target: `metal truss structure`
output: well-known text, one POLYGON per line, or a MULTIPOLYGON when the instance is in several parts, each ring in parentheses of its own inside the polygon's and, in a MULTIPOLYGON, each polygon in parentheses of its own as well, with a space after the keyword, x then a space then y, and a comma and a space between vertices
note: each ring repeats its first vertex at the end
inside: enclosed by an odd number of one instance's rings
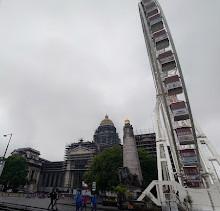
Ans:
MULTIPOLYGON (((159 182, 168 181, 179 184, 174 187, 182 187, 186 189, 208 189, 215 183, 220 181, 215 167, 220 164, 220 157, 212 146, 207 138, 199 127, 194 123, 189 100, 180 64, 173 40, 164 14, 157 0, 142 0, 139 4, 139 9, 143 30, 146 45, 156 90, 157 97, 155 111, 155 127, 157 147, 158 178, 159 182)), ((138 200, 141 200, 145 196, 150 193, 150 189, 142 193, 138 200)), ((170 189, 169 184, 162 183, 166 186, 161 186, 160 190, 170 189)))

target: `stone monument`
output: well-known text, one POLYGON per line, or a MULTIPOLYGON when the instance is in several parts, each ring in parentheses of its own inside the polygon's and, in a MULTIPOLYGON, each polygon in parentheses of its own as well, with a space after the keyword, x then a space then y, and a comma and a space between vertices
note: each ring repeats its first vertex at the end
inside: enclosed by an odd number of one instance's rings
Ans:
POLYGON ((127 186, 130 191, 135 192, 140 192, 142 184, 143 179, 139 160, 136 143, 133 132, 133 128, 129 120, 125 120, 124 132, 123 141, 123 167, 122 167, 118 169, 119 177, 119 178, 121 185, 127 186))

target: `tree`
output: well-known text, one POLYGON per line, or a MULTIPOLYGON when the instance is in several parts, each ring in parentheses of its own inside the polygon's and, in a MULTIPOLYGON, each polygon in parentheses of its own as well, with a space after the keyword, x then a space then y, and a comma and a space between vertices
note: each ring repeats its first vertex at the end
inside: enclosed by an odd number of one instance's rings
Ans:
MULTIPOLYGON (((91 190, 92 182, 96 181, 96 190, 99 191, 99 190, 104 191, 108 191, 112 190, 112 187, 114 187, 118 186, 119 182, 118 171, 118 167, 122 167, 123 165, 123 153, 121 149, 117 147, 112 147, 114 148, 107 148, 101 153, 94 157, 93 161, 90 166, 90 170, 83 175, 84 182, 88 185, 91 190)), ((157 163, 156 158, 147 154, 147 150, 139 147, 138 152, 143 177, 144 185, 149 185, 152 180, 156 180, 157 178, 157 163)))
POLYGON ((111 148, 107 148, 101 153, 94 157, 92 164, 91 162, 90 170, 86 173, 83 176, 84 182, 88 184, 91 189, 92 182, 96 180, 96 187, 97 191, 101 190, 102 191, 109 191, 111 190, 113 186, 117 186, 119 184, 118 171, 118 167, 122 167, 123 165, 123 154, 121 149, 115 146, 116 147, 111 148))
POLYGON ((116 186, 118 187, 113 187, 113 191, 117 193, 117 196, 120 210, 122 210, 122 206, 125 200, 126 196, 126 192, 128 191, 127 188, 126 188, 122 186, 116 186))
POLYGON ((21 185, 24 186, 28 181, 27 177, 28 173, 28 164, 25 158, 21 157, 13 156, 9 156, 5 161, 5 165, 3 170, 2 175, 0 178, 0 183, 6 186, 9 180, 10 182, 10 187, 12 187, 14 189, 21 185))
POLYGON ((147 150, 143 148, 139 148, 138 150, 138 154, 142 171, 143 180, 145 185, 149 185, 152 181, 153 180, 157 180, 158 176, 157 169, 157 162, 156 158, 147 154, 147 150))

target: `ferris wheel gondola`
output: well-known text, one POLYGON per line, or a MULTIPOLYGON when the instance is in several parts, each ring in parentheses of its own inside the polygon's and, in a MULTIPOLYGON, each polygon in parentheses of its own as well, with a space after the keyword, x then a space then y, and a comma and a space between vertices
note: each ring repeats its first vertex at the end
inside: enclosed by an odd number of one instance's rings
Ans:
POLYGON ((152 181, 146 189, 141 194, 137 200, 141 202, 147 195, 157 205, 162 207, 162 210, 179 210, 179 206, 183 210, 189 210, 187 204, 185 204, 186 199, 191 195, 195 201, 193 205, 198 210, 218 210, 220 205, 215 198, 220 197, 220 180, 214 162, 220 169, 220 157, 215 150, 199 126, 194 123, 189 100, 178 56, 175 47, 165 16, 157 0, 142 0, 139 4, 139 9, 145 41, 155 86, 157 99, 154 114, 157 154, 158 180, 152 181), (209 201, 209 205, 204 205, 204 200, 209 201), (199 192, 202 197, 197 197, 199 192), (156 191, 157 195, 152 193, 156 191))
POLYGON ((162 121, 165 121, 166 127, 166 135, 168 138, 174 160, 175 169, 172 170, 177 172, 176 173, 179 183, 186 187, 203 187, 203 178, 202 180, 203 170, 200 162, 200 158, 197 141, 196 132, 193 119, 187 92, 181 68, 175 47, 168 25, 163 12, 157 0, 142 0, 139 6, 146 44, 151 65, 153 77, 154 79, 157 92, 157 101, 159 101, 160 106, 158 106, 157 112, 159 116, 161 112, 164 117, 162 121), (191 153, 191 156, 189 160, 188 154, 181 151, 183 144, 191 153), (195 165, 191 166, 192 160, 195 165))

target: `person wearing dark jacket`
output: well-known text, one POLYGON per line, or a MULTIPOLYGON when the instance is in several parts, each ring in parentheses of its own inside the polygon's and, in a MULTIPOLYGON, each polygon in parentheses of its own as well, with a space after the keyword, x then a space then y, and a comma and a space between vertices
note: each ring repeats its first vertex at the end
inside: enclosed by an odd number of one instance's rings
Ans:
POLYGON ((48 211, 50 208, 51 205, 53 210, 54 205, 54 201, 56 196, 55 190, 53 190, 50 194, 49 192, 49 196, 51 200, 51 201, 48 207, 48 211))
POLYGON ((92 199, 92 211, 94 210, 97 211, 97 197, 95 194, 92 199))
POLYGON ((79 191, 78 193, 77 191, 77 195, 75 197, 76 207, 76 211, 79 211, 82 206, 82 198, 79 191))
POLYGON ((58 190, 55 191, 54 200, 54 206, 56 210, 58 210, 57 206, 57 202, 59 199, 59 195, 58 190))

